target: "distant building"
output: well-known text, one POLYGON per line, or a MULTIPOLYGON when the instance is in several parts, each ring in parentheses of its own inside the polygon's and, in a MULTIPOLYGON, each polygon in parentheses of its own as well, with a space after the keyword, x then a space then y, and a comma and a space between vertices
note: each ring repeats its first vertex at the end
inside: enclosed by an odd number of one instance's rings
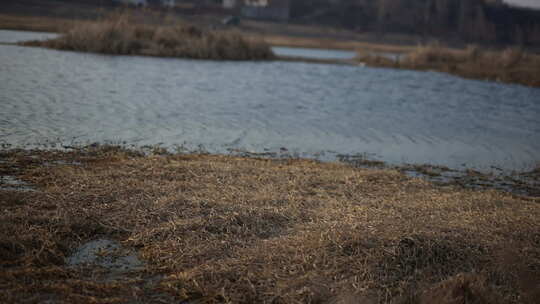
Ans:
POLYGON ((148 6, 157 7, 166 7, 171 8, 176 6, 176 0, 144 0, 146 1, 148 6))
POLYGON ((239 3, 239 1, 235 0, 223 0, 223 8, 228 9, 232 9, 236 8, 239 3))
POLYGON ((285 21, 289 20, 290 16, 290 0, 223 0, 223 7, 226 9, 239 9, 242 16, 249 18, 270 20, 285 21))
POLYGON ((130 5, 140 7, 145 7, 151 5, 151 6, 164 7, 175 7, 176 5, 176 0, 113 0, 113 1, 124 4, 125 5, 130 5))
POLYGON ((141 7, 151 6, 172 7, 176 6, 176 0, 113 0, 114 2, 121 3, 125 5, 129 5, 141 7))
POLYGON ((131 5, 139 7, 145 7, 148 5, 148 1, 146 0, 113 0, 116 2, 121 3, 125 5, 131 5))

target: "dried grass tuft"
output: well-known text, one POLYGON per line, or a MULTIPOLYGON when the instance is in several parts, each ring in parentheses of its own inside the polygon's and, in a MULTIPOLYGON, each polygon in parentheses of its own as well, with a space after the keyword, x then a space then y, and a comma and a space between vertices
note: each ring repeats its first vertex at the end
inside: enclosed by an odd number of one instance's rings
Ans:
POLYGON ((403 299, 400 304, 428 304, 432 303, 449 304, 494 304, 503 303, 500 297, 488 285, 485 278, 477 274, 471 273, 461 273, 442 282, 427 290, 408 298, 403 299))

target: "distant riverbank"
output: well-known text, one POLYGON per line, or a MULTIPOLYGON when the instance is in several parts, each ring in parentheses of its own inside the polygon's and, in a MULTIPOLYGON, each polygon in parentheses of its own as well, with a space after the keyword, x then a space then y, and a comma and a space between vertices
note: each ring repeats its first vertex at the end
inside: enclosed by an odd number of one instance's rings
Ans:
POLYGON ((428 45, 420 46, 409 52, 402 54, 394 59, 372 53, 360 52, 357 60, 370 66, 417 70, 438 71, 460 76, 465 78, 487 80, 508 83, 515 83, 533 87, 540 87, 540 55, 529 53, 518 47, 510 47, 503 50, 485 50, 478 46, 471 45, 464 49, 452 49, 436 43, 428 45))
POLYGON ((157 18, 169 22, 168 26, 159 26, 154 22, 137 24, 129 22, 130 18, 114 16, 97 21, 56 19, 43 16, 18 16, 2 15, 0 19, 0 28, 25 30, 48 31, 64 33, 61 37, 46 42, 42 41, 29 42, 25 45, 49 47, 59 49, 115 54, 127 54, 225 60, 275 60, 354 65, 360 64, 376 67, 387 67, 405 69, 438 71, 452 74, 467 78, 521 84, 534 87, 540 87, 540 56, 515 47, 504 50, 487 50, 477 46, 470 46, 463 49, 446 47, 440 44, 430 44, 417 47, 409 44, 393 44, 331 38, 326 36, 324 29, 319 36, 302 36, 302 31, 307 31, 304 26, 290 25, 294 30, 288 35, 286 26, 277 25, 268 33, 264 33, 264 27, 274 26, 270 23, 259 23, 248 22, 248 26, 241 26, 232 32, 227 29, 212 30, 204 29, 209 26, 203 22, 190 23, 172 21, 178 18, 157 18), (308 58, 293 56, 275 56, 269 46, 280 46, 331 49, 355 51, 359 54, 355 60, 344 59, 308 58), (175 22, 178 26, 170 26, 175 22))

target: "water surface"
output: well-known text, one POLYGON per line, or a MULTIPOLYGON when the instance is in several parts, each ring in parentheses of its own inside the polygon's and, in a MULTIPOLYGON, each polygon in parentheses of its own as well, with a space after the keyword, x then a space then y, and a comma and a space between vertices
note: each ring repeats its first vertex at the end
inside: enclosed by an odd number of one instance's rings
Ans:
POLYGON ((288 153, 299 156, 333 160, 339 154, 359 154, 393 163, 429 163, 457 168, 463 165, 483 170, 496 166, 501 168, 521 170, 533 167, 540 161, 540 90, 521 86, 463 79, 441 73, 283 62, 223 62, 128 56, 111 56, 4 45, 0 49, 0 143, 7 147, 43 147, 101 142, 124 143, 137 146, 161 144, 165 147, 201 148, 210 152, 242 151, 288 153))
POLYGON ((356 57, 356 53, 352 51, 337 50, 329 49, 300 48, 298 47, 272 47, 272 50, 276 55, 281 56, 295 57, 313 59, 326 59, 333 60, 331 59, 345 60, 352 59, 356 57))
POLYGON ((50 39, 58 37, 58 34, 54 33, 41 32, 21 31, 4 30, 0 30, 0 43, 14 43, 27 41, 32 40, 43 40, 50 39))

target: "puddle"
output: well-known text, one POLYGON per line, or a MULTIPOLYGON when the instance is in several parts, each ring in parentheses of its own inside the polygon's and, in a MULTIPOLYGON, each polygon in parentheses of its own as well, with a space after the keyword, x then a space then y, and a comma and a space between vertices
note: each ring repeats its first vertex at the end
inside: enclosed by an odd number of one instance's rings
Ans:
POLYGON ((491 172, 485 173, 469 169, 456 170, 444 166, 428 165, 416 165, 410 164, 398 165, 394 165, 375 159, 375 155, 364 154, 348 155, 336 155, 339 161, 357 168, 372 169, 391 169, 399 171, 411 178, 421 178, 441 186, 450 185, 456 185, 467 189, 482 190, 493 189, 508 192, 516 195, 535 198, 540 196, 540 170, 537 169, 526 173, 519 173, 500 170, 495 170, 491 172))
POLYGON ((365 169, 374 168, 386 168, 386 163, 380 160, 375 159, 375 155, 367 153, 362 153, 360 154, 354 154, 350 155, 344 154, 339 154, 336 156, 339 161, 343 162, 355 167, 360 168, 367 168, 365 169))
POLYGON ((536 197, 540 197, 540 182, 537 173, 517 174, 496 174, 492 173, 488 174, 483 173, 472 170, 453 170, 443 167, 429 166, 414 166, 394 167, 409 177, 418 178, 422 178, 440 185, 458 185, 465 188, 477 190, 494 189, 525 196, 536 197))
POLYGON ((36 191, 31 185, 13 176, 3 175, 4 176, 0 176, 0 190, 17 191, 36 191))
POLYGON ((44 165, 49 167, 60 166, 69 165, 78 166, 82 165, 82 163, 77 161, 70 161, 60 160, 56 160, 54 161, 48 161, 43 163, 44 165))
POLYGON ((243 149, 228 149, 229 155, 241 157, 263 158, 278 159, 298 158, 302 156, 296 152, 292 152, 283 147, 281 147, 277 152, 265 150, 264 152, 259 152, 251 151, 243 149))
POLYGON ((140 270, 145 264, 138 258, 137 254, 134 250, 123 247, 119 242, 105 239, 98 239, 86 243, 82 245, 70 256, 66 259, 66 264, 70 266, 99 266, 117 274, 140 270))
MULTIPOLYGON (((103 282, 107 282, 122 281, 130 278, 136 279, 138 286, 146 291, 145 293, 153 299, 160 303, 173 303, 174 299, 170 295, 158 291, 157 287, 163 278, 163 275, 149 275, 142 272, 145 268, 145 263, 139 259, 137 252, 133 249, 122 246, 122 244, 116 241, 107 239, 97 239, 88 242, 77 248, 72 255, 66 258, 66 263, 68 267, 81 267, 86 271, 91 273, 90 277, 92 281, 103 282)), ((144 301, 127 301, 130 303, 147 303, 144 301)))

